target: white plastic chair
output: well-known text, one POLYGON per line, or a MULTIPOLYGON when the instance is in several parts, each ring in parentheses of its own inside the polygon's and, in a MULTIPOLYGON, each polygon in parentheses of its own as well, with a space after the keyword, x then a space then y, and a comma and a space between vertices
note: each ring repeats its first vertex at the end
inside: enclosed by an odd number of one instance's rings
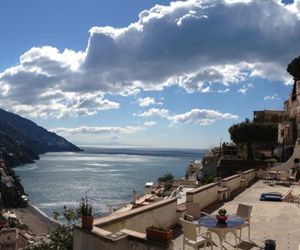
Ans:
POLYGON ((283 201, 288 202, 294 202, 294 198, 295 196, 293 194, 293 190, 294 186, 291 186, 290 188, 284 196, 283 199, 283 201))
POLYGON ((266 182, 268 182, 272 180, 272 178, 269 172, 267 171, 262 171, 261 174, 262 179, 266 182))
MULTIPOLYGON (((186 210, 185 219, 188 221, 192 222, 197 223, 197 221, 200 217, 204 215, 213 217, 212 216, 206 213, 201 211, 199 204, 200 203, 193 202, 189 202, 187 203, 186 204, 186 210)), ((196 224, 196 226, 198 229, 198 233, 200 233, 200 230, 201 228, 199 224, 196 224)), ((214 216, 213 218, 215 218, 214 216)))
POLYGON ((180 222, 182 226, 183 234, 183 250, 185 249, 185 245, 188 245, 194 248, 194 249, 198 249, 200 245, 203 245, 204 243, 204 249, 206 249, 207 242, 209 242, 211 246, 211 249, 213 249, 213 245, 214 245, 212 241, 210 232, 206 232, 201 234, 197 234, 197 224, 187 221, 181 218, 180 217, 180 222))
POLYGON ((186 215, 185 215, 187 220, 190 221, 194 221, 199 219, 201 215, 201 212, 199 204, 194 202, 190 202, 185 204, 186 208, 186 215))
POLYGON ((279 174, 279 180, 284 183, 288 182, 289 180, 289 174, 287 172, 283 171, 282 170, 279 174))
POLYGON ((245 221, 246 222, 237 229, 238 230, 240 230, 240 233, 239 238, 241 239, 242 228, 244 227, 248 227, 248 240, 250 240, 250 217, 252 209, 252 206, 247 205, 243 204, 239 204, 237 210, 236 215, 242 217, 245 221))
POLYGON ((289 180, 292 182, 296 181, 297 172, 299 171, 295 170, 294 173, 289 175, 289 180))

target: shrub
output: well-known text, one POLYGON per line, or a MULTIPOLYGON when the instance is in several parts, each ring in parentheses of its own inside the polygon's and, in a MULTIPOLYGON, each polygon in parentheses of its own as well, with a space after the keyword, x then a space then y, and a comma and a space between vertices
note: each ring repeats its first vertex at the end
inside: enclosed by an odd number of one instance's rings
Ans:
POLYGON ((171 173, 167 173, 163 176, 158 178, 158 182, 173 182, 174 181, 174 177, 171 173))
POLYGON ((77 211, 79 215, 84 216, 91 216, 92 214, 92 204, 88 199, 86 196, 85 198, 81 198, 81 202, 79 206, 78 211, 77 211))

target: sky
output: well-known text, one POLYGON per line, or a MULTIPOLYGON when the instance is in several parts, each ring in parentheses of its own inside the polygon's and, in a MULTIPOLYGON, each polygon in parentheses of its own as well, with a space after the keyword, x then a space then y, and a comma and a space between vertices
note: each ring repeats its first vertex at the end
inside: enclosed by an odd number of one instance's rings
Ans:
POLYGON ((293 79, 286 71, 288 63, 300 54, 300 0, 189 0, 185 1, 97 0, 42 0, 2 0, 0 4, 0 107, 23 116, 79 145, 126 146, 137 146, 161 148, 208 148, 230 140, 228 129, 231 125, 253 118, 253 110, 275 109, 282 110, 284 102, 291 91, 293 79))

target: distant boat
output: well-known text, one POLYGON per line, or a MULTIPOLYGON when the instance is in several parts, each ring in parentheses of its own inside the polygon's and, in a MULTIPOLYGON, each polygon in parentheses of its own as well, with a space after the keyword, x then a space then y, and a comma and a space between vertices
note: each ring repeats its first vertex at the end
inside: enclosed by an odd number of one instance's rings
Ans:
POLYGON ((145 194, 149 192, 153 189, 154 185, 154 183, 152 182, 146 182, 144 186, 144 194, 145 194))
POLYGON ((29 201, 28 197, 26 195, 22 195, 21 198, 25 201, 29 201))

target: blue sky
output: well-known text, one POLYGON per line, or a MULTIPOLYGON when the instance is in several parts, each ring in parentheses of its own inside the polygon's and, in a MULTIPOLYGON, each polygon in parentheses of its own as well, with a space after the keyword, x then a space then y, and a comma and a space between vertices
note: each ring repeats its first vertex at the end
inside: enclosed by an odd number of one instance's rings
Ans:
POLYGON ((40 1, 36 0, 20 1, 11 0, 0 2, 0 28, 1 32, 0 53, 0 107, 28 118, 80 145, 140 146, 186 148, 207 148, 229 140, 228 128, 233 124, 252 117, 253 110, 272 109, 282 109, 283 103, 291 90, 292 79, 286 72, 287 64, 295 57, 300 55, 300 1, 256 0, 230 0, 144 1, 98 0, 76 1, 66 0, 40 1))

